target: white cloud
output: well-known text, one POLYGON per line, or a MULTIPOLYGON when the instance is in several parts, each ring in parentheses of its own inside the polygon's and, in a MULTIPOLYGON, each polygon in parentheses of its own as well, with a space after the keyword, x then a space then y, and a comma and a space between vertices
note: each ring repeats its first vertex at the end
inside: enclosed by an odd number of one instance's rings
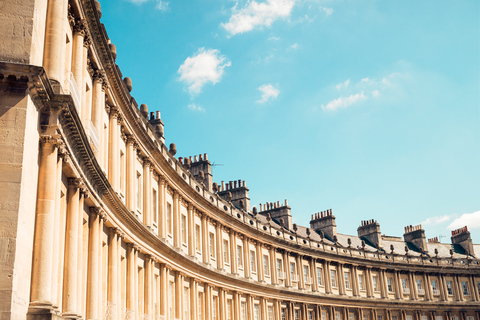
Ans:
POLYGON ((257 100, 258 103, 264 103, 270 100, 275 99, 277 98, 280 92, 279 90, 272 85, 270 84, 264 84, 257 89, 262 92, 262 95, 260 100, 257 100))
POLYGON ((379 90, 374 90, 372 91, 372 95, 374 98, 378 98, 380 95, 380 94, 379 90))
POLYGON ((428 218, 424 221, 420 223, 423 225, 427 225, 438 224, 444 223, 448 221, 452 218, 452 215, 445 215, 441 216, 437 216, 428 218))
POLYGON ((325 110, 336 110, 340 108, 344 108, 354 104, 367 98, 364 94, 363 90, 362 92, 355 94, 353 94, 347 97, 340 97, 331 101, 326 104, 328 105, 322 105, 322 109, 325 110))
POLYGON ((187 58, 177 71, 180 75, 179 81, 182 81, 188 85, 188 90, 192 96, 200 93, 204 85, 210 82, 210 83, 215 84, 219 82, 224 73, 224 68, 230 66, 231 62, 216 49, 210 49, 200 48, 194 56, 187 58))
POLYGON ((333 14, 334 13, 334 9, 332 8, 324 7, 320 7, 320 9, 324 12, 326 16, 329 16, 333 14))
POLYGON ((257 27, 262 27, 264 26, 269 27, 277 19, 289 17, 295 3, 295 0, 266 0, 266 2, 259 3, 254 0, 249 2, 244 8, 238 10, 236 4, 232 9, 232 15, 227 23, 221 23, 222 27, 230 33, 230 35, 234 35, 250 31, 257 27))
POLYGON ((295 43, 291 45, 290 48, 293 49, 297 49, 298 47, 298 43, 295 43))
POLYGON ((268 40, 275 41, 281 40, 280 39, 280 37, 272 36, 273 37, 269 37, 268 40))
POLYGON ((336 86, 337 90, 341 90, 343 88, 349 87, 348 86, 350 82, 350 79, 348 79, 342 83, 337 84, 336 86))
POLYGON ((205 112, 205 109, 204 108, 200 106, 195 104, 196 103, 192 103, 188 105, 188 108, 191 110, 201 112, 205 112))
POLYGON ((468 225, 468 229, 476 229, 480 228, 480 210, 472 213, 466 213, 462 214, 459 218, 457 218, 453 221, 447 226, 447 229, 454 230, 468 225))
MULTIPOLYGON (((154 0, 156 3, 155 8, 161 11, 167 11, 169 8, 169 2, 168 2, 161 0, 154 0)), ((141 5, 145 3, 151 1, 149 0, 126 0, 136 5, 141 5)))
POLYGON ((163 1, 161 0, 157 0, 156 9, 160 10, 161 11, 167 11, 169 8, 169 2, 163 1))

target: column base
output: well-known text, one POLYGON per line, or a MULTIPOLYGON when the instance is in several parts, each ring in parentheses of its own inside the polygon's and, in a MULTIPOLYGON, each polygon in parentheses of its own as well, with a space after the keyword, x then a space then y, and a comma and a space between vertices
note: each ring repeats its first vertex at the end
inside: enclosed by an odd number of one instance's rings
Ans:
POLYGON ((41 302, 31 302, 29 307, 28 310, 26 319, 29 320, 53 320, 66 319, 66 318, 58 314, 54 308, 52 307, 51 303, 41 302))

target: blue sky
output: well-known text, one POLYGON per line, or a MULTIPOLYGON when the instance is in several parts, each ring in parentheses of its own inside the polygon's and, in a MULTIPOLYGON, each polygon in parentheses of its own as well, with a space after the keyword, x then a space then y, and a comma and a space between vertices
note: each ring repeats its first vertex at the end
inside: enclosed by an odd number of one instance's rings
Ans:
POLYGON ((267 0, 247 1, 206 0, 201 1, 117 0, 101 0, 104 23, 110 38, 117 48, 117 62, 124 76, 129 76, 133 83, 133 95, 139 104, 146 103, 151 111, 161 110, 167 144, 176 143, 179 157, 207 153, 210 161, 223 165, 214 167, 214 181, 246 180, 252 204, 288 200, 296 223, 308 226, 311 214, 332 208, 339 233, 355 234, 361 220, 377 219, 384 234, 402 236, 406 225, 423 223, 427 238, 443 235, 442 242, 450 242, 450 230, 468 225, 475 243, 480 241, 480 1, 267 0))

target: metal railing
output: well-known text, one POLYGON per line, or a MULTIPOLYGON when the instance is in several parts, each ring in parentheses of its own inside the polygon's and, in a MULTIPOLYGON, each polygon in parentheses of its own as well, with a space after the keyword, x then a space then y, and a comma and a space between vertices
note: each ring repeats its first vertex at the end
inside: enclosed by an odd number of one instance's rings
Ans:
POLYGON ((440 295, 440 291, 437 289, 433 289, 432 292, 433 290, 433 295, 437 295, 435 296, 440 295))
POLYGON ((418 288, 418 294, 420 295, 424 295, 425 293, 425 289, 421 288, 418 288))
POLYGON ((405 288, 402 289, 404 294, 410 294, 410 289, 408 288, 403 287, 405 288))

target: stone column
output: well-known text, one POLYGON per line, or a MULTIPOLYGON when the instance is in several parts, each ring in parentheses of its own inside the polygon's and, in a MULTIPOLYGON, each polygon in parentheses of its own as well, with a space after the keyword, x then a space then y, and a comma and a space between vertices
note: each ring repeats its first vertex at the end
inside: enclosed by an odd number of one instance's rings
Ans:
POLYGON ((83 268, 84 262, 83 253, 84 245, 83 241, 84 237, 83 233, 84 223, 84 203, 85 199, 89 196, 86 188, 83 182, 80 189, 79 199, 78 228, 78 238, 77 242, 78 246, 77 275, 77 291, 78 289, 77 298, 77 312, 81 314, 83 309, 84 293, 85 295, 84 288, 83 268))
POLYGON ((216 249, 217 253, 216 254, 217 268, 221 270, 224 270, 223 247, 223 235, 222 228, 221 224, 217 221, 216 226, 216 249))
POLYGON ((57 183, 56 179, 57 159, 57 149, 61 142, 57 137, 47 136, 40 137, 40 155, 38 181, 38 188, 36 212, 32 270, 31 297, 31 305, 48 307, 52 305, 52 278, 54 227, 55 204, 55 200, 57 196, 55 187, 57 183))
POLYGON ((195 216, 194 212, 194 208, 192 203, 189 203, 187 212, 188 216, 187 218, 188 220, 188 230, 187 234, 188 248, 188 252, 190 256, 195 256, 196 249, 195 248, 195 238, 196 240, 195 234, 195 230, 194 225, 195 227, 195 222, 194 216, 195 216))
POLYGON ((400 275, 398 271, 396 271, 394 272, 395 280, 395 291, 396 299, 403 299, 403 293, 402 286, 400 278, 400 275))
POLYGON ((68 316, 75 316, 79 310, 77 308, 77 292, 78 276, 77 272, 78 264, 78 245, 79 203, 81 180, 74 178, 68 178, 67 203, 66 237, 65 242, 65 256, 63 298, 63 315, 68 316))
POLYGON ((197 303, 198 289, 198 280, 192 278, 190 281, 190 316, 189 320, 197 320, 198 316, 198 307, 197 303))
POLYGON ((247 236, 244 235, 243 239, 244 259, 244 268, 245 278, 249 279, 250 277, 251 279, 250 260, 249 244, 247 236))
POLYGON ((182 317, 182 303, 181 303, 183 295, 183 288, 182 283, 183 277, 179 271, 178 270, 175 274, 175 318, 177 319, 181 319, 182 317))
POLYGON ((368 267, 366 267, 365 272, 365 281, 366 287, 367 297, 372 297, 374 296, 374 292, 372 281, 371 273, 371 269, 368 267))
POLYGON ((202 238, 202 252, 203 262, 207 264, 209 264, 210 260, 209 246, 208 223, 208 217, 203 214, 201 218, 202 238))
POLYGON ((110 108, 109 129, 109 154, 108 177, 113 189, 116 191, 119 191, 118 184, 119 177, 118 162, 119 158, 118 147, 118 136, 117 131, 118 131, 117 127, 118 111, 114 108, 110 108))
POLYGON ((103 146, 103 138, 102 140, 103 132, 102 113, 105 108, 105 90, 107 85, 106 80, 105 72, 102 70, 95 70, 93 77, 93 94, 92 105, 93 111, 91 116, 93 125, 97 132, 98 142, 98 149, 93 151, 95 151, 95 155, 99 164, 105 167, 105 164, 103 160, 103 153, 100 151, 108 146, 103 146))
POLYGON ((284 270, 285 286, 287 287, 291 287, 292 285, 290 271, 289 255, 287 251, 285 250, 283 253, 284 266, 284 270))
POLYGON ((472 295, 472 299, 475 301, 479 301, 479 288, 476 288, 475 285, 475 277, 474 275, 470 275, 470 277, 469 281, 471 285, 472 295))
POLYGON ((117 280, 118 274, 117 265, 118 261, 117 254, 118 253, 117 246, 117 231, 114 227, 109 229, 108 248, 108 275, 107 296, 107 300, 110 304, 109 307, 114 314, 113 318, 116 319, 117 297, 117 280))
POLYGON ((135 144, 135 140, 128 136, 126 146, 126 205, 128 209, 132 212, 136 212, 135 191, 135 184, 136 180, 135 173, 136 175, 135 164, 136 151, 135 144))
POLYGON ((332 288, 331 284, 330 271, 329 269, 330 263, 329 261, 325 261, 323 271, 324 269, 324 284, 326 293, 332 293, 332 288))
MULTIPOLYGON (((359 296, 359 290, 358 279, 357 266, 353 265, 352 266, 352 280, 351 278, 353 296, 359 296)), ((358 319, 361 320, 363 319, 358 319)))
POLYGON ((148 255, 145 255, 145 271, 144 298, 144 313, 150 316, 154 315, 153 310, 153 293, 152 289, 153 281, 153 261, 152 256, 148 255))
POLYGON ((151 210, 151 202, 152 204, 151 197, 151 178, 150 173, 151 161, 146 157, 143 162, 143 211, 143 222, 149 229, 152 225, 151 210))
MULTIPOLYGON (((58 150, 58 158, 56 172, 56 181, 55 192, 57 196, 55 197, 54 230, 53 253, 53 258, 52 275, 59 275, 60 264, 63 264, 63 258, 59 259, 62 255, 60 251, 62 252, 60 242, 63 243, 63 238, 64 226, 60 227, 61 213, 60 214, 61 206, 61 200, 60 196, 61 188, 63 157, 68 163, 69 159, 68 153, 63 145, 58 150)), ((54 308, 59 308, 60 301, 58 294, 61 290, 62 281, 60 277, 52 277, 52 302, 54 308)))
POLYGON ((73 44, 72 51, 73 49, 72 62, 72 72, 77 85, 83 84, 83 66, 84 54, 83 50, 84 40, 86 34, 87 24, 85 20, 79 20, 81 21, 76 21, 75 25, 73 29, 73 44))
POLYGON ((230 231, 229 235, 230 253, 230 257, 231 273, 235 275, 236 274, 238 274, 238 266, 236 248, 236 235, 235 231, 231 230, 230 231))
POLYGON ((343 264, 339 263, 338 262, 337 268, 338 286, 340 295, 345 295, 345 288, 344 273, 343 264))
POLYGON ((299 289, 305 289, 305 283, 303 275, 303 257, 299 254, 298 253, 296 258, 297 266, 297 272, 299 277, 298 282, 299 289))
POLYGON ((174 191, 173 196, 173 233, 174 247, 177 248, 181 248, 180 238, 179 219, 179 208, 180 196, 178 192, 179 191, 174 191))
POLYGON ((458 275, 454 275, 454 283, 458 289, 457 288, 458 296, 457 294, 459 301, 464 301, 463 288, 462 288, 459 280, 459 276, 458 275))
POLYGON ((211 293, 211 287, 207 284, 205 284, 204 289, 205 309, 205 313, 204 318, 207 319, 211 319, 211 312, 212 314, 211 307, 212 298, 211 293))
MULTIPOLYGON (((424 274, 425 284, 425 288, 427 299, 428 300, 433 300, 433 291, 431 283, 430 275, 428 274, 424 274)), ((433 320, 435 320, 434 318, 433 320)))
POLYGON ((409 272, 408 277, 409 275, 409 278, 411 294, 412 299, 417 300, 418 300, 418 292, 415 280, 415 276, 413 272, 409 272))
POLYGON ((276 257, 275 250, 274 246, 271 246, 269 250, 270 256, 271 275, 272 284, 276 285, 277 283, 278 285, 278 278, 276 264, 276 257))
POLYGON ((262 282, 266 281, 264 279, 264 275, 263 258, 262 243, 259 241, 258 240, 256 244, 257 266, 257 271, 258 281, 262 282))
POLYGON ((160 293, 161 291, 160 300, 160 314, 162 315, 166 318, 167 317, 168 309, 168 299, 167 295, 168 291, 168 278, 167 276, 168 270, 165 264, 161 263, 160 266, 160 293))
POLYGON ((388 296, 388 291, 386 287, 386 278, 385 271, 384 269, 380 269, 379 272, 379 276, 381 293, 381 297, 383 298, 387 298, 388 296))
POLYGON ((90 207, 89 218, 89 246, 87 281, 87 298, 86 319, 99 319, 99 302, 100 298, 99 295, 100 291, 99 286, 99 278, 100 238, 100 220, 103 213, 99 207, 90 207))
POLYGON ((65 44, 63 28, 63 22, 64 7, 67 3, 63 0, 50 0, 48 3, 45 35, 44 66, 49 78, 57 81, 60 83, 63 71, 62 69, 63 61, 57 57, 62 57, 62 52, 64 49, 65 44))
POLYGON ((165 239, 167 234, 166 227, 166 205, 165 203, 166 199, 165 195, 166 189, 166 181, 164 177, 160 175, 159 176, 159 223, 158 234, 161 239, 165 239))
POLYGON ((136 305, 135 286, 135 274, 136 270, 135 259, 135 245, 132 243, 127 243, 127 266, 126 299, 126 308, 135 314, 136 305))

